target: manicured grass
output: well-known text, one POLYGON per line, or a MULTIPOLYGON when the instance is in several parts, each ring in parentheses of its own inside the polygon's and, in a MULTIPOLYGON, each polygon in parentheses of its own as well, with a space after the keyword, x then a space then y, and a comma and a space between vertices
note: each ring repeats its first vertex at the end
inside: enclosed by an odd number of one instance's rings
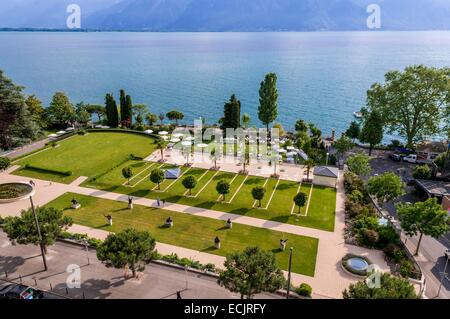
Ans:
POLYGON ((16 164, 23 166, 27 164, 39 167, 63 171, 72 171, 72 176, 62 176, 54 174, 39 172, 24 168, 18 170, 13 174, 35 178, 39 178, 64 183, 69 183, 80 176, 94 177, 102 174, 128 160, 133 153, 135 156, 144 157, 150 155, 154 149, 154 141, 152 138, 135 134, 120 132, 91 132, 85 136, 76 135, 60 142, 58 142, 59 146, 55 148, 50 148, 44 151, 19 160, 16 164))
MULTIPOLYGON (((334 223, 336 194, 334 189, 329 188, 315 187, 311 200, 310 210, 306 216, 291 215, 293 199, 297 192, 299 183, 291 181, 269 179, 253 176, 243 176, 221 171, 217 172, 196 168, 192 168, 181 178, 174 183, 166 180, 161 186, 162 191, 171 183, 173 183, 167 191, 161 192, 154 190, 155 186, 146 176, 155 168, 162 165, 157 163, 130 183, 135 187, 128 187, 121 185, 126 181, 122 176, 120 166, 95 181, 86 181, 83 185, 87 187, 126 194, 138 197, 157 198, 164 199, 168 202, 177 203, 236 214, 304 226, 329 231, 334 231, 334 223), (250 193, 254 186, 266 186, 266 195, 262 202, 262 207, 254 206, 255 201, 250 193), (198 179, 198 184, 192 191, 192 196, 185 196, 186 190, 182 184, 182 178, 189 175, 193 175, 198 179), (216 190, 217 182, 222 179, 232 182, 230 192, 223 202, 216 190), (136 183, 141 179, 142 183, 136 183), (273 197, 269 204, 272 193, 273 197)), ((303 184, 300 189, 309 196, 310 184, 303 184)), ((305 214, 306 206, 302 210, 302 214, 305 214)), ((298 213, 298 208, 294 208, 294 212, 298 213)), ((164 164, 163 168, 170 165, 164 164)))
POLYGON ((279 239, 288 239, 288 247, 294 247, 292 268, 293 272, 310 276, 314 275, 318 242, 315 238, 286 234, 270 230, 233 223, 232 230, 226 228, 223 221, 180 213, 171 212, 160 209, 135 205, 132 211, 127 209, 127 204, 119 202, 80 195, 67 193, 47 205, 65 210, 65 214, 73 218, 74 223, 113 232, 119 232, 127 228, 134 228, 148 231, 160 242, 218 255, 225 256, 234 251, 240 251, 249 246, 257 246, 275 253, 279 267, 286 270, 288 266, 289 250, 283 252, 279 250, 279 239), (76 198, 81 205, 81 209, 75 210, 69 209, 72 198, 76 198), (174 221, 174 228, 164 228, 164 222, 170 216, 174 221), (217 235, 221 240, 221 250, 214 249, 214 239, 217 235), (104 214, 110 214, 113 218, 113 227, 107 224, 104 214))

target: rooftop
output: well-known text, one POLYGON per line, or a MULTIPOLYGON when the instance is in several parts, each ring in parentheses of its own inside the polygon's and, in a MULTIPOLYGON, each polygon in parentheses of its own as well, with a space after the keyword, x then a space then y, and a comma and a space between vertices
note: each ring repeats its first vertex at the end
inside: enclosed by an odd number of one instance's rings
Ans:
POLYGON ((314 168, 314 175, 321 176, 329 177, 338 178, 339 174, 339 169, 335 167, 325 166, 318 166, 314 168))
POLYGON ((450 182, 442 181, 425 180, 421 179, 417 179, 416 181, 420 187, 426 191, 429 195, 440 196, 445 196, 450 195, 450 182))

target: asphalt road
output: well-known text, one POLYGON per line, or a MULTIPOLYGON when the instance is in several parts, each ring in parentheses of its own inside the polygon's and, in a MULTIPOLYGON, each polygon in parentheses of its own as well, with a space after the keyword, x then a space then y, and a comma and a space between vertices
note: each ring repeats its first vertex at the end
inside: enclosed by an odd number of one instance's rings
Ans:
MULTIPOLYGON (((36 282, 38 288, 48 290, 51 286, 54 292, 74 298, 82 298, 93 299, 110 298, 115 299, 176 299, 176 294, 179 290, 183 299, 222 299, 239 298, 239 296, 230 292, 217 284, 216 278, 152 263, 148 265, 143 275, 139 280, 133 279, 124 280, 124 271, 112 268, 107 268, 96 259, 95 251, 91 251, 87 254, 84 248, 69 244, 59 242, 55 245, 50 247, 48 253, 48 271, 44 271, 39 249, 37 246, 12 245, 4 232, 0 230, 0 278, 5 278, 5 271, 8 272, 8 280, 21 281, 25 284, 34 286, 36 282), (79 265, 81 284, 80 288, 67 288, 66 280, 70 279, 71 273, 67 272, 68 265, 79 265), (88 266, 88 255, 90 264, 88 266)), ((261 294, 254 297, 259 299, 278 298, 283 297, 273 294, 261 294)))

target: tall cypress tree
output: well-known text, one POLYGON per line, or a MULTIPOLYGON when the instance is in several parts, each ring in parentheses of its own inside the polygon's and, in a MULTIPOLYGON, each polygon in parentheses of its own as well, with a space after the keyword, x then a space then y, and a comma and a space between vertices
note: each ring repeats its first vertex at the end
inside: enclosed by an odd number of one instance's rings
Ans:
POLYGON ((132 100, 130 95, 126 95, 126 116, 127 122, 131 127, 133 120, 133 107, 132 100))
POLYGON ((128 127, 127 118, 128 120, 127 116, 128 112, 127 113, 126 96, 125 92, 122 88, 120 91, 120 122, 122 125, 123 126, 128 127))
POLYGON ((119 116, 116 102, 112 94, 107 94, 105 98, 106 109, 106 113, 108 126, 113 127, 117 127, 119 123, 119 116))
POLYGON ((260 104, 258 110, 258 116, 260 120, 266 127, 269 133, 269 124, 273 122, 277 118, 278 112, 278 100, 277 81, 277 77, 275 73, 270 73, 265 76, 265 80, 261 82, 259 93, 260 99, 259 97, 260 104))
POLYGON ((235 129, 240 127, 240 120, 241 102, 237 99, 235 95, 233 94, 230 99, 229 102, 225 103, 224 108, 224 116, 222 119, 222 128, 224 129, 229 128, 233 128, 235 129))

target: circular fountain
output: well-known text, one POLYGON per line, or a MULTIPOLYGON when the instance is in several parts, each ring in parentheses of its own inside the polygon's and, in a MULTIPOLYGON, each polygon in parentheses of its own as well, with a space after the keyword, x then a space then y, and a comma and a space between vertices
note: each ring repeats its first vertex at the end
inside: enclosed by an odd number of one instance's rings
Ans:
POLYGON ((372 263, 365 257, 348 254, 342 259, 341 263, 344 270, 349 273, 356 276, 361 277, 365 277, 368 275, 368 271, 369 265, 372 263))
POLYGON ((29 197, 34 195, 35 191, 33 186, 28 183, 24 182, 10 182, 8 183, 0 183, 0 203, 9 203, 21 200, 29 197))

